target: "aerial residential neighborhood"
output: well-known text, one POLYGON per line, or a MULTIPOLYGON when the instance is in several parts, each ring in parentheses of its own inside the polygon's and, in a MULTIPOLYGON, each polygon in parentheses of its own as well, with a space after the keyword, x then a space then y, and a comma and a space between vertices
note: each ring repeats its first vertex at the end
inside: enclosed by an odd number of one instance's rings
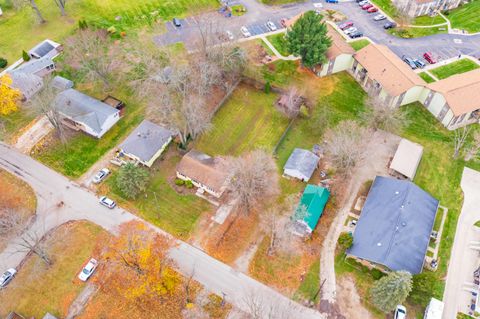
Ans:
POLYGON ((480 318, 480 0, 192 0, 0 0, 0 318, 29 318, 302 319, 462 319, 480 318))

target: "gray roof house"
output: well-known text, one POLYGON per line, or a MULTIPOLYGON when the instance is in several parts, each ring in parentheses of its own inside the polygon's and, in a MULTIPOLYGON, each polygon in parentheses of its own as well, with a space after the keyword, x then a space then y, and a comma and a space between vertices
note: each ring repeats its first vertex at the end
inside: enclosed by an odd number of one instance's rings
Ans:
POLYGON ((61 50, 61 46, 60 44, 48 39, 46 39, 38 44, 27 53, 33 58, 40 59, 44 57, 56 58, 55 57, 59 54, 61 50))
POLYGON ((20 72, 30 74, 34 74, 42 77, 54 71, 55 69, 55 64, 51 57, 45 57, 38 59, 33 59, 27 62, 22 63, 22 64, 11 72, 20 72))
POLYGON ((52 80, 52 81, 51 85, 56 89, 60 91, 66 90, 72 88, 73 88, 74 84, 73 81, 70 80, 60 76, 55 76, 52 80))
POLYGON ((373 183, 366 200, 353 235, 353 246, 347 251, 348 255, 376 264, 380 264, 394 271, 406 270, 412 274, 417 274, 422 272, 425 258, 439 203, 436 199, 410 181, 378 176, 373 183))
POLYGON ((62 116, 64 125, 76 130, 81 130, 88 134, 97 138, 101 138, 120 118, 120 111, 100 101, 82 93, 74 89, 68 89, 58 94, 55 100, 55 107, 62 116))
POLYGON ((11 75, 12 82, 11 87, 19 90, 22 94, 24 100, 28 100, 38 92, 43 86, 43 82, 42 78, 34 74, 30 74, 21 72, 12 72, 7 74, 11 75))
POLYGON ((160 156, 171 141, 175 133, 147 120, 143 120, 140 124, 119 146, 120 151, 125 155, 130 158, 148 167, 151 167, 156 159, 160 156))
POLYGON ((318 165, 320 158, 316 155, 310 151, 303 149, 295 148, 286 163, 284 167, 284 171, 283 175, 293 177, 301 180, 305 182, 308 182, 318 165))

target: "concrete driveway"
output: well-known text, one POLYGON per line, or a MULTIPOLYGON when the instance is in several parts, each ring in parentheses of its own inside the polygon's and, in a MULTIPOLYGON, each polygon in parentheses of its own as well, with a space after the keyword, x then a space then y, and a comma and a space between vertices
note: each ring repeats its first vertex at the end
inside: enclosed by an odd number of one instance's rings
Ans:
POLYGON ((480 229, 474 226, 475 222, 480 221, 480 172, 465 167, 462 175, 461 185, 464 195, 464 203, 459 217, 450 260, 447 277, 445 290, 443 298, 445 305, 443 316, 444 319, 455 319, 457 312, 461 312, 468 313, 470 301, 473 297, 472 293, 473 271, 479 267, 480 263, 480 229))

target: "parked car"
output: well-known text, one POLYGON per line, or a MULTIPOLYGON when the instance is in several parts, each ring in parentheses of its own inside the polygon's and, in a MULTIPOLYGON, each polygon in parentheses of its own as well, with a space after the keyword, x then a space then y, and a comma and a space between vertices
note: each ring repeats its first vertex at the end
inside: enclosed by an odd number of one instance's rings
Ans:
POLYGON ((383 27, 385 29, 389 29, 394 28, 396 27, 396 23, 392 22, 393 21, 389 21, 385 23, 383 27))
POLYGON ((267 27, 272 31, 276 31, 277 29, 276 25, 271 21, 268 21, 266 24, 267 27))
POLYGON ((177 18, 173 18, 173 19, 172 21, 175 27, 181 27, 181 21, 177 18))
POLYGON ((248 29, 244 26, 243 25, 240 29, 241 32, 244 37, 250 37, 251 35, 251 34, 248 29))
POLYGON ((402 305, 397 305, 394 315, 394 319, 406 319, 406 308, 402 305))
POLYGON ((226 32, 227 37, 229 40, 233 40, 234 38, 234 36, 232 32, 228 30, 226 32))
POLYGON ((362 9, 363 10, 367 10, 373 7, 373 5, 369 3, 367 4, 366 4, 361 7, 362 9))
POLYGON ((116 203, 111 199, 105 196, 101 196, 99 201, 100 203, 101 204, 111 209, 113 209, 116 205, 116 203))
POLYGON ((326 3, 338 3, 338 0, 326 0, 326 3))
POLYGON ((353 39, 354 38, 358 38, 363 36, 363 33, 359 31, 356 31, 356 32, 349 34, 349 37, 353 39))
POLYGON ((86 281, 89 279, 96 269, 98 265, 98 263, 96 259, 93 258, 92 257, 79 274, 78 277, 81 281, 86 281))
POLYGON ((345 35, 346 34, 349 35, 353 33, 358 31, 359 30, 355 27, 351 27, 344 30, 345 35))
POLYGON ((433 56, 431 52, 425 52, 423 55, 423 56, 428 63, 433 64, 437 63, 436 59, 433 56))
POLYGON ((404 56, 402 58, 404 62, 408 64, 412 69, 416 69, 417 67, 417 66, 414 62, 412 58, 404 56))
POLYGON ((413 61, 419 69, 420 68, 423 68, 427 65, 424 62, 417 58, 414 58, 413 61))
POLYGON ((373 13, 378 12, 378 8, 374 7, 372 7, 368 9, 367 12, 369 13, 373 13))
POLYGON ((282 26, 282 27, 286 28, 287 26, 287 21, 289 21, 285 18, 282 18, 280 21, 280 22, 282 26))
POLYGON ((5 271, 0 278, 0 288, 3 288, 7 286, 9 282, 13 279, 17 272, 16 269, 12 268, 10 268, 5 271))
POLYGON ((368 4, 370 3, 366 0, 361 0, 363 1, 358 2, 358 5, 361 7, 367 4, 368 4))
POLYGON ((99 184, 101 182, 110 174, 110 170, 106 168, 102 168, 101 170, 97 172, 97 174, 93 177, 93 181, 95 184, 99 184))
POLYGON ((344 30, 353 26, 354 24, 353 22, 349 21, 347 22, 341 23, 339 26, 340 29, 343 30, 344 30))
POLYGON ((386 16, 382 14, 378 14, 374 17, 374 21, 378 21, 385 20, 386 18, 386 16))

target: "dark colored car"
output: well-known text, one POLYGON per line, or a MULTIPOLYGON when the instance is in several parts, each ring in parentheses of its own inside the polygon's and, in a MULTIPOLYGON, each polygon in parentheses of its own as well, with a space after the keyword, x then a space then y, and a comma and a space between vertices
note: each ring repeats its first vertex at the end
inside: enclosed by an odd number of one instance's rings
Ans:
POLYGON ((345 22, 339 25, 339 28, 342 30, 344 30, 353 26, 354 24, 353 22, 349 21, 350 22, 345 22))
POLYGON ((366 4, 361 7, 363 11, 364 10, 367 10, 373 7, 373 5, 371 4, 366 4))
POLYGON ((172 21, 175 27, 181 27, 181 21, 177 18, 173 18, 173 19, 172 21))
POLYGON ((327 3, 338 3, 338 0, 326 0, 327 3))
POLYGON ((419 68, 423 68, 427 65, 424 62, 419 59, 415 59, 417 58, 413 59, 413 61, 417 66, 419 68))
POLYGON ((417 67, 417 66, 413 60, 413 59, 409 57, 403 56, 402 59, 404 62, 408 64, 411 68, 412 69, 416 69, 417 67))
POLYGON ((385 29, 389 29, 397 27, 395 26, 397 25, 393 22, 389 21, 390 22, 386 22, 383 27, 385 29))
POLYGON ((363 33, 359 31, 357 31, 351 34, 349 34, 350 38, 358 38, 363 36, 363 33))
POLYGON ((431 64, 435 64, 437 62, 435 58, 433 56, 431 52, 425 52, 423 55, 423 56, 427 62, 431 64))

